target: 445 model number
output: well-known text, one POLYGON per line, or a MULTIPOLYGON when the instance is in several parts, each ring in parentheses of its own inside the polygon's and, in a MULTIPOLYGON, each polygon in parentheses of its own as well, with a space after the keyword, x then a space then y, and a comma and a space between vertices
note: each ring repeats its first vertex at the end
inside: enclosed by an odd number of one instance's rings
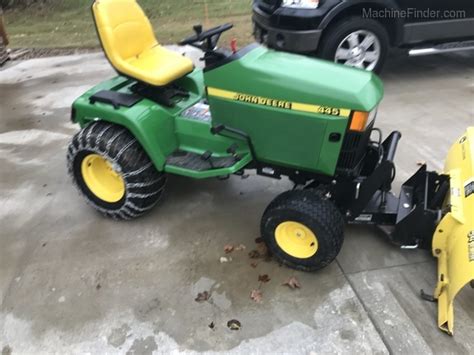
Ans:
POLYGON ((321 106, 318 108, 318 112, 322 114, 337 116, 339 116, 341 112, 340 109, 326 106, 321 106))

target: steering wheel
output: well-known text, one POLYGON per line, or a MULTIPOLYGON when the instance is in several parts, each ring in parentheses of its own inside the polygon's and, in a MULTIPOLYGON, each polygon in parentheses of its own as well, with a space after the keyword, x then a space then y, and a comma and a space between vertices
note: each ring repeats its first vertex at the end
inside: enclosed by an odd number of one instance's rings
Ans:
POLYGON ((223 32, 230 30, 234 26, 228 23, 205 31, 203 31, 202 25, 197 25, 193 27, 195 34, 179 42, 179 45, 191 45, 200 49, 206 52, 214 50, 223 32))

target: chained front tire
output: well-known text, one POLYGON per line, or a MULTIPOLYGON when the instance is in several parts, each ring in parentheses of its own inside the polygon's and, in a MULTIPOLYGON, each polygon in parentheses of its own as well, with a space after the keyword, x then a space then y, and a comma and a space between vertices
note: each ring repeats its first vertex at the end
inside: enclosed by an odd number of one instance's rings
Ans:
POLYGON ((261 234, 269 250, 278 261, 292 268, 305 271, 316 271, 330 264, 337 256, 342 246, 344 238, 344 220, 341 214, 334 204, 323 195, 311 190, 294 190, 285 192, 274 199, 264 212, 261 223, 261 234))
POLYGON ((86 199, 96 210, 109 217, 126 220, 138 217, 151 209, 159 200, 162 195, 167 176, 157 170, 146 153, 133 135, 125 127, 104 122, 94 122, 84 128, 74 136, 69 146, 67 158, 68 170, 77 188, 86 199))

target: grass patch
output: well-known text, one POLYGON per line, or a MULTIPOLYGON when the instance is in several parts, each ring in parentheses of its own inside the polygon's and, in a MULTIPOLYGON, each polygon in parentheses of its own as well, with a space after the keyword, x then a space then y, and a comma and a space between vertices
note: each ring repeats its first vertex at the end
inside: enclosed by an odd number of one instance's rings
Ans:
MULTIPOLYGON (((91 0, 54 0, 47 5, 34 5, 24 9, 9 10, 5 14, 6 25, 12 47, 47 48, 63 48, 67 47, 88 48, 94 48, 99 46, 93 23, 90 7, 91 0)), ((158 40, 164 44, 175 43, 192 33, 192 25, 200 23, 206 28, 229 22, 233 23, 235 27, 223 36, 222 43, 228 42, 231 38, 237 38, 240 47, 253 41, 251 32, 251 0, 138 0, 153 24, 158 40)))

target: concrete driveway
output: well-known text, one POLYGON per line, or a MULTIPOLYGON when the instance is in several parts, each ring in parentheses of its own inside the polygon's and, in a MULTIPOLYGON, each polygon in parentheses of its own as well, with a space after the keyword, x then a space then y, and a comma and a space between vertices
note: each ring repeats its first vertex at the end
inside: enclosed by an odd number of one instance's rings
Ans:
MULTIPOLYGON (((84 55, 31 60, 12 65, 0 72, 0 345, 1 353, 124 353, 139 354, 181 352, 285 353, 474 353, 474 291, 466 288, 457 299, 455 337, 450 337, 437 330, 437 305, 419 300, 419 290, 432 291, 436 280, 436 264, 427 251, 400 250, 387 242, 376 229, 347 227, 344 247, 336 262, 320 272, 307 274, 281 267, 274 261, 249 259, 248 252, 255 248, 255 238, 259 236, 259 221, 265 206, 279 193, 291 187, 287 181, 276 181, 252 175, 246 181, 234 176, 228 181, 195 181, 171 176, 163 203, 143 218, 128 223, 106 220, 89 208, 74 189, 66 171, 66 146, 77 128, 69 122, 69 107, 73 100, 89 87, 115 74, 101 54, 84 55), (245 244, 246 250, 233 252, 229 263, 220 263, 224 244, 245 244), (290 276, 297 276, 302 289, 293 290, 281 284, 290 276), (262 303, 255 303, 249 298, 250 291, 260 288, 263 293, 262 303), (199 303, 195 301, 197 293, 211 291, 210 301, 199 303), (233 331, 226 327, 230 319, 239 319, 242 329, 233 331), (267 273, 271 280, 262 284, 257 279, 267 273)), ((392 57, 383 77, 386 85, 386 97, 379 111, 378 124, 386 133, 396 128, 405 134, 398 153, 397 186, 416 170, 418 161, 426 161, 432 169, 441 170, 449 146, 470 125, 474 125, 474 52, 421 58, 392 57)))

